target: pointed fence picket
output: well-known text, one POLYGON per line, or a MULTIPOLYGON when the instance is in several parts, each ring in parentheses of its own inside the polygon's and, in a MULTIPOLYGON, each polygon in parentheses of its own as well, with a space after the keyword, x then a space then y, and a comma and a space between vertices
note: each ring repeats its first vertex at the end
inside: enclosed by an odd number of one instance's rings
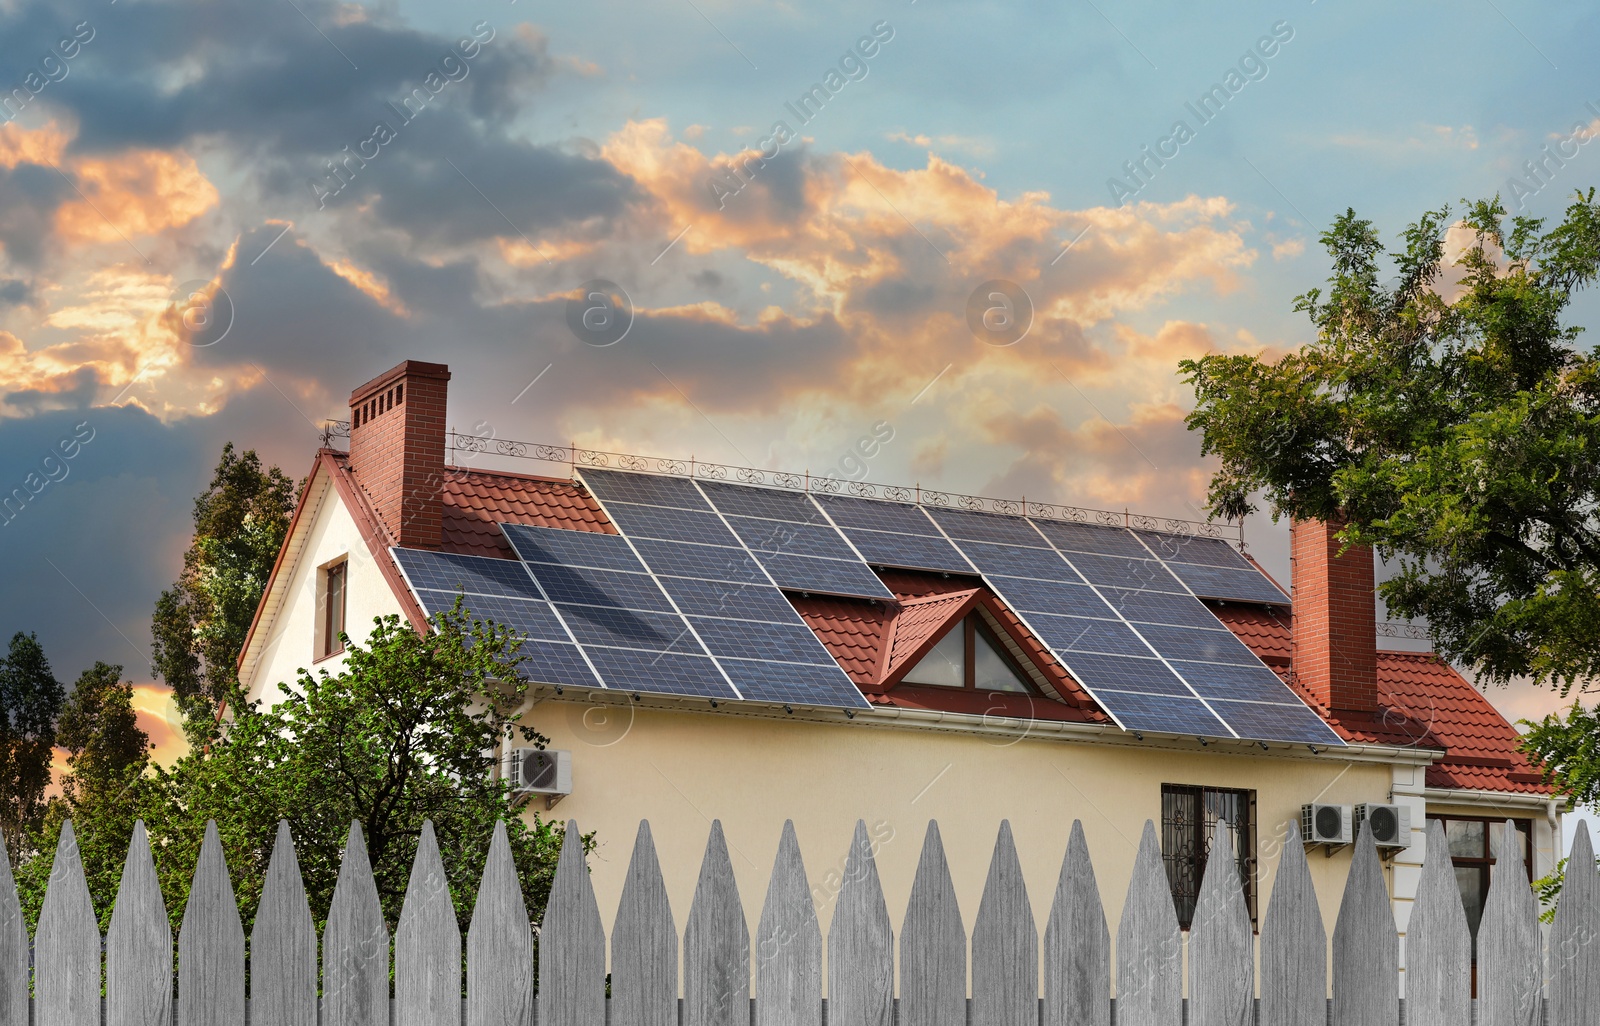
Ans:
POLYGON ((1290 821, 1261 930, 1260 945, 1261 972, 1259 1022, 1285 1026, 1326 1026, 1328 1019, 1327 992, 1327 939, 1320 908, 1315 895, 1297 823, 1290 821))
POLYGON ((890 1026, 893 1018, 894 990, 894 942, 892 928, 865 822, 857 820, 828 936, 828 1026, 890 1026))
POLYGON ((1114 1003, 1110 937, 1084 831, 1072 824, 1041 946, 1010 825, 1000 824, 969 946, 937 824, 929 822, 900 934, 896 1007, 896 943, 865 822, 855 827, 825 947, 794 824, 783 828, 759 919, 756 960, 721 823, 713 822, 680 946, 666 888, 648 823, 641 823, 611 938, 610 958, 577 824, 569 822, 538 937, 538 994, 533 994, 533 934, 504 823, 492 835, 464 949, 432 823, 424 824, 394 940, 395 996, 389 999, 390 939, 360 828, 352 824, 323 940, 320 1007, 315 934, 288 824, 279 826, 249 948, 251 993, 246 1004, 246 943, 216 824, 207 825, 177 940, 178 979, 171 974, 173 940, 143 823, 134 829, 105 944, 105 1002, 101 1005, 101 943, 72 825, 63 827, 35 938, 31 1008, 28 944, 10 864, 0 850, 0 1019, 5 1026, 530 1026, 1110 1026, 1398 1026, 1403 1006, 1408 1026, 1587 1026, 1600 1021, 1600 885, 1588 831, 1580 825, 1546 949, 1514 825, 1496 831, 1496 864, 1478 938, 1478 1003, 1471 1002, 1471 943, 1442 827, 1432 823, 1408 931, 1407 1001, 1398 1001, 1398 935, 1375 845, 1365 828, 1356 843, 1330 947, 1298 833, 1291 823, 1262 924, 1259 1003, 1254 1000, 1256 947, 1235 862, 1214 839, 1185 953, 1154 825, 1145 824, 1117 932, 1114 1003))
POLYGON ((166 1026, 172 1019, 172 935, 143 820, 135 824, 106 939, 105 964, 106 1026, 166 1026))
POLYGON ((250 940, 250 996, 251 1026, 317 1026, 317 938, 288 823, 280 820, 250 940))
POLYGON ((389 966, 390 935, 384 920, 379 896, 360 825, 352 822, 324 931, 322 949, 322 1026, 389 1026, 389 966))
POLYGON ((1081 822, 1073 822, 1044 939, 1043 980, 1043 1026, 1110 1026, 1110 944, 1108 928, 1081 822))
POLYGON ((1254 1013, 1254 942, 1252 926, 1237 865, 1229 846, 1231 832, 1226 821, 1219 821, 1210 843, 1209 854, 1190 932, 1188 956, 1189 1002, 1188 1026, 1251 1026, 1254 1013))
POLYGON ((966 1026, 966 935, 937 824, 930 820, 912 886, 900 938, 900 1022, 921 1026, 966 1026))

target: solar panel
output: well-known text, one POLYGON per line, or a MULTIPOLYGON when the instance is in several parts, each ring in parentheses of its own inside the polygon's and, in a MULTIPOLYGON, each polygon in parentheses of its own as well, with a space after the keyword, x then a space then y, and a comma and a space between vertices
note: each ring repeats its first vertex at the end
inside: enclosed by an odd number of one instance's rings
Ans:
POLYGON ((834 661, 812 631, 802 623, 791 624, 769 623, 699 617, 692 617, 691 621, 705 646, 714 656, 756 659, 823 665, 831 665, 834 661))
POLYGON ((859 708, 868 706, 856 687, 835 663, 826 666, 725 658, 720 661, 729 677, 747 699, 831 707, 859 708))
POLYGON ((1192 596, 1101 586, 1098 591, 1118 614, 1130 621, 1151 623, 1170 626, 1184 626, 1213 630, 1219 623, 1215 616, 1192 596))
POLYGON ((726 681, 715 662, 708 656, 666 652, 654 653, 632 649, 595 646, 585 646, 585 651, 609 687, 616 690, 674 694, 721 699, 735 699, 740 696, 726 681))
POLYGON ((957 541, 982 541, 1043 548, 1047 544, 1027 519, 1005 515, 939 508, 925 510, 951 539, 957 541))
MULTIPOLYGON (((471 617, 494 622, 510 628, 522 637, 554 641, 566 641, 570 640, 562 624, 548 603, 543 600, 473 594, 462 596, 463 607, 471 617)), ((428 616, 452 609, 459 593, 416 588, 415 593, 428 616)))
POLYGON ((566 686, 600 688, 604 686, 599 680, 576 644, 544 641, 530 641, 524 643, 519 652, 523 659, 518 668, 522 677, 530 682, 566 686))
POLYGON ((906 503, 831 495, 812 495, 813 501, 842 529, 866 529, 902 534, 943 537, 937 528, 931 523, 921 507, 906 503))
POLYGON ((642 573, 631 573, 547 564, 526 564, 551 601, 559 605, 587 605, 668 613, 676 611, 652 577, 642 573))
POLYGON ((894 596, 867 565, 857 560, 826 559, 780 553, 757 552, 755 554, 777 585, 788 590, 892 601, 894 596))
POLYGON ((1097 553, 1105 555, 1147 557, 1151 555, 1132 532, 1122 527, 1098 526, 1037 518, 1032 521, 1051 543, 1063 551, 1097 553))
POLYGON ((1231 545, 1219 539, 1143 531, 1137 535, 1197 597, 1222 600, 1287 605, 1290 600, 1271 580, 1231 545))
POLYGON ((768 583, 736 583, 661 576, 657 581, 686 616, 703 615, 740 618, 781 623, 792 622, 798 617, 788 600, 768 583))
POLYGON ((962 543, 962 548, 975 566, 983 573, 1084 584, 1084 578, 1053 549, 968 541, 962 543))
POLYGON ((729 515, 726 520, 747 547, 759 554, 765 552, 779 552, 808 556, 859 561, 855 552, 835 528, 825 522, 815 524, 769 520, 729 515))
POLYGON ((805 493, 743 485, 729 484, 711 481, 702 481, 699 486, 715 507, 726 515, 751 517, 807 523, 827 523, 805 493))
POLYGON ((1218 539, 1151 531, 1134 532, 1155 555, 1164 560, 1209 565, 1224 568, 1254 570, 1245 558, 1228 542, 1218 539))
POLYGON ((970 574, 975 572, 969 561, 945 538, 895 534, 888 532, 861 528, 841 527, 868 564, 893 567, 970 574))
POLYGON ((753 556, 742 547, 704 545, 672 542, 649 539, 637 539, 634 544, 640 556, 651 570, 660 575, 680 576, 739 583, 766 583, 767 579, 753 556))
POLYGON ((1298 705, 1298 701, 1281 678, 1264 666, 1227 665, 1201 662, 1177 661, 1172 664, 1202 698, 1298 705))
POLYGON ((1027 625, 1032 633, 1049 647, 1064 652, 1079 652, 1146 657, 1150 655, 1150 647, 1124 621, 1058 615, 1031 611, 1027 616, 1027 625))
POLYGON ((584 468, 582 472, 582 480, 596 498, 608 505, 613 502, 644 504, 684 509, 709 511, 711 507, 701 494, 693 481, 671 477, 620 471, 584 468))
POLYGON ((737 544, 722 520, 714 511, 699 511, 617 502, 607 504, 606 509, 615 522, 627 525, 625 533, 628 537, 636 539, 642 538, 716 545, 737 544))
POLYGON ((1199 698, 1118 691, 1109 689, 1094 691, 1095 699, 1104 707, 1117 709, 1116 718, 1126 730, 1147 731, 1215 737, 1227 737, 1232 735, 1230 728, 1199 698))
POLYGON ((395 547, 389 550, 413 590, 430 590, 485 595, 500 595, 529 598, 541 598, 540 594, 520 562, 513 560, 395 547))
POLYGON ((575 640, 585 647, 596 645, 701 655, 706 654, 680 615, 578 605, 558 605, 558 610, 575 640))
POLYGON ((1079 553, 1067 553, 1066 558, 1090 584, 1184 595, 1186 591, 1182 583, 1160 562, 1153 559, 1128 556, 1110 556, 1079 553))
POLYGON ((1220 717, 1232 724, 1241 736, 1250 738, 1316 744, 1332 747, 1344 746, 1344 742, 1320 716, 1302 703, 1284 704, 1216 700, 1209 702, 1220 717))
POLYGON ((1093 618, 1117 618, 1117 613, 1089 585, 1000 576, 985 574, 985 579, 1007 604, 1019 612, 1045 612, 1093 618))
POLYGON ((586 531, 543 528, 501 523, 502 530, 518 556, 525 562, 538 562, 604 569, 643 572, 643 567, 625 538, 620 536, 586 531))
POLYGON ((1187 627, 1146 624, 1138 624, 1138 632, 1158 651, 1171 660, 1190 660, 1251 666, 1261 666, 1258 657, 1231 632, 1225 629, 1199 629, 1187 627))

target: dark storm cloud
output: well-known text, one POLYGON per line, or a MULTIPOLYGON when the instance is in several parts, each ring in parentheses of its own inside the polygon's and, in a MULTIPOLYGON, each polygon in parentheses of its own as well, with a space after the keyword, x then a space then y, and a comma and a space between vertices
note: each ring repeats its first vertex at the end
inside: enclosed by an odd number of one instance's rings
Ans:
MULTIPOLYGON (((70 73, 38 96, 36 108, 68 112, 77 130, 69 155, 220 143, 263 193, 292 217, 320 208, 310 182, 329 175, 329 163, 358 150, 384 120, 398 136, 357 173, 345 196, 379 200, 378 217, 424 238, 458 241, 515 233, 437 155, 448 154, 523 231, 617 213, 631 196, 631 183, 606 162, 523 141, 508 134, 518 114, 555 68, 541 42, 507 22, 474 25, 463 12, 459 35, 446 35, 406 27, 379 11, 351 21, 348 8, 328 0, 303 0, 298 6, 242 0, 171 0, 99 7, 86 16, 97 33, 70 66, 70 73), (419 88, 426 103, 403 104, 419 88)), ((80 17, 41 1, 0 10, 0 67, 33 67, 80 17)), ((47 212, 56 195, 32 196, 47 183, 29 181, 0 186, 0 236, 11 247, 7 218, 13 207, 32 202, 47 212)))
POLYGON ((37 294, 34 284, 30 281, 18 278, 0 278, 0 307, 11 306, 29 306, 35 302, 37 294))
POLYGON ((13 264, 31 267, 39 261, 51 236, 54 214, 59 205, 73 196, 71 185, 50 167, 23 161, 11 169, 0 168, 0 245, 13 264))

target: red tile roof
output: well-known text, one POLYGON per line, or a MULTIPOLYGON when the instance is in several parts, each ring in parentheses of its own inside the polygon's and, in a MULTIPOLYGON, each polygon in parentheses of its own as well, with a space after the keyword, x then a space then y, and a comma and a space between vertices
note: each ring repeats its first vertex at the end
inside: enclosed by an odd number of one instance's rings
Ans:
POLYGON ((615 530, 588 492, 570 480, 456 468, 447 468, 443 484, 442 551, 513 559, 515 555, 496 524, 509 523, 616 534, 615 530))
MULTIPOLYGON (((889 675, 976 596, 1063 701, 1040 703, 1030 698, 1023 716, 1108 723, 1109 719, 1009 609, 974 577, 886 569, 878 574, 901 602, 897 605, 812 596, 790 598, 798 611, 874 705, 956 709, 969 697, 940 689, 882 686, 889 675)), ((1553 792, 1516 748, 1517 732, 1468 681, 1432 655, 1380 651, 1378 661, 1380 695, 1385 707, 1371 717, 1318 709, 1347 741, 1446 749, 1446 757, 1426 770, 1428 786, 1544 794, 1553 792)), ((606 533, 617 533, 586 489, 566 479, 448 467, 443 488, 443 551, 514 559, 496 524, 505 522, 606 533)), ((1293 686, 1290 613, 1241 604, 1207 603, 1218 618, 1293 686)), ((996 712, 991 704, 977 712, 996 712)))
MULTIPOLYGON (((1299 692, 1348 741, 1446 750, 1445 758, 1427 768, 1426 786, 1539 794, 1553 793, 1538 771, 1517 748, 1518 733, 1479 690, 1445 662, 1430 653, 1379 651, 1377 667, 1381 709, 1372 715, 1320 709, 1308 693, 1299 692)), ((1289 614, 1240 605, 1209 603, 1217 617, 1269 664, 1290 680, 1292 620, 1289 614)))

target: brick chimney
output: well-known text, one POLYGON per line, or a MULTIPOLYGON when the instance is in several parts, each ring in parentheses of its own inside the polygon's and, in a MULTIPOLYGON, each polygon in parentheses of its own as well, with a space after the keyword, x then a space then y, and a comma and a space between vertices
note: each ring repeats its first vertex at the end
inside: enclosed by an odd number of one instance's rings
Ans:
POLYGON ((353 390, 351 395, 349 467, 397 546, 438 550, 441 542, 441 510, 440 491, 444 469, 447 384, 451 375, 446 365, 408 360, 353 390))
POLYGON ((1342 525, 1318 521, 1298 521, 1291 524, 1292 640, 1292 666, 1298 680, 1320 703, 1333 710, 1378 711, 1374 556, 1370 546, 1354 546, 1340 556, 1341 543, 1335 535, 1342 525))

